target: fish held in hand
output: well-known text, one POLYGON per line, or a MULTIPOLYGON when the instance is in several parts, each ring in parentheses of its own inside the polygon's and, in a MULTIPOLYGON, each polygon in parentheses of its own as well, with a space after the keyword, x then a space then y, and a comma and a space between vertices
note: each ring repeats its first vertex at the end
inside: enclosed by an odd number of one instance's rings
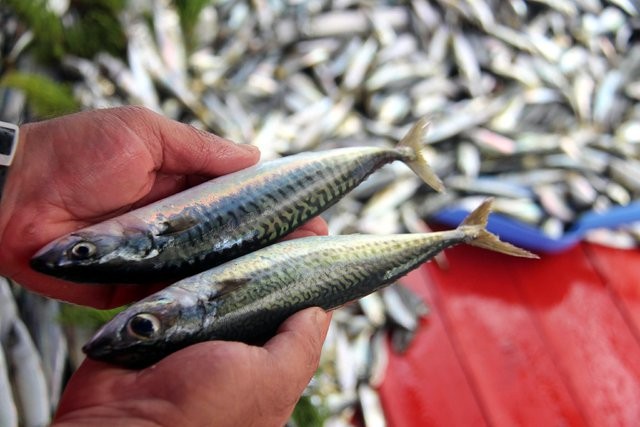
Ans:
POLYGON ((485 229, 491 206, 490 198, 469 215, 457 229, 442 232, 388 235, 349 235, 325 237, 311 237, 278 243, 236 259, 194 276, 182 280, 132 305, 101 328, 84 348, 89 357, 134 368, 147 366, 180 349, 195 343, 210 340, 226 340, 260 343, 271 337, 286 318, 304 308, 315 306, 330 310, 362 297, 398 279, 448 247, 465 243, 514 256, 536 258, 534 254, 502 241, 485 229))
POLYGON ((427 123, 424 119, 417 122, 395 148, 368 147, 348 148, 303 153, 259 164, 212 180, 149 205, 69 234, 50 243, 35 254, 31 261, 32 268, 43 273, 74 281, 94 283, 148 283, 186 277, 270 244, 331 206, 384 164, 399 160, 404 162, 429 185, 440 192, 444 188, 421 154, 427 123))

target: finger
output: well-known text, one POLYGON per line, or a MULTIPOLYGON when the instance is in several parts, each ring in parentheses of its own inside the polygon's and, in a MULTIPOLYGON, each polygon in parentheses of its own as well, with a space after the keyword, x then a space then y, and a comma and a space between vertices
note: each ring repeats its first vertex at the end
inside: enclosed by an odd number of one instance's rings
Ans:
POLYGON ((99 309, 109 309, 122 306, 145 297, 165 287, 169 283, 147 284, 97 284, 75 283, 52 277, 30 270, 28 266, 19 272, 10 276, 19 284, 27 287, 32 291, 51 298, 75 304, 87 306, 99 309))
POLYGON ((184 175, 169 174, 158 172, 156 174, 154 183, 148 193, 130 207, 133 209, 142 207, 159 200, 170 196, 186 189, 191 186, 188 183, 187 177, 184 175))
POLYGON ((106 363, 94 361, 90 359, 85 359, 80 366, 74 373, 65 387, 65 391, 58 406, 56 417, 59 419, 68 413, 92 406, 97 406, 107 402, 111 402, 117 399, 126 389, 123 383, 130 382, 126 377, 131 377, 132 372, 106 363))
MULTIPOLYGON (((274 374, 291 380, 291 390, 293 394, 290 398, 291 404, 295 403, 317 369, 324 340, 330 323, 331 315, 318 307, 312 307, 296 313, 281 325, 276 336, 269 340, 264 346, 271 356, 274 366, 274 374)), ((287 396, 282 396, 285 401, 287 396)))
POLYGON ((326 222, 320 217, 315 217, 292 232, 283 238, 282 240, 288 240, 305 237, 317 236, 328 235, 328 226, 326 222))
POLYGON ((191 418, 191 425, 214 425, 218 426, 237 425, 238 420, 245 420, 247 425, 272 425, 268 423, 258 424, 249 421, 256 416, 256 402, 266 394, 264 389, 257 385, 256 381, 272 377, 264 358, 264 350, 259 347, 250 346, 239 342, 211 341, 192 345, 168 356, 152 367, 140 371, 135 385, 153 391, 154 395, 172 403, 191 418))
MULTIPOLYGON (((137 380, 138 372, 120 368, 108 364, 87 359, 74 374, 67 385, 61 399, 55 418, 55 425, 107 425, 114 422, 118 425, 132 425, 142 423, 150 425, 205 425, 206 419, 200 419, 193 423, 189 422, 190 417, 186 417, 172 402, 158 397, 154 389, 141 387, 137 380)), ((155 383, 171 382, 165 377, 155 383)))
POLYGON ((229 173, 249 166, 257 162, 259 158, 259 151, 256 147, 246 144, 237 144, 218 136, 198 129, 192 126, 171 120, 149 110, 137 107, 128 107, 114 110, 114 114, 119 115, 123 121, 133 128, 142 127, 141 132, 152 133, 152 137, 146 138, 146 143, 156 162, 157 170, 170 174, 197 174, 211 176, 217 176, 229 173))
MULTIPOLYGON (((276 356, 281 353, 285 353, 290 356, 292 360, 303 361, 307 355, 319 354, 323 344, 330 322, 331 314, 318 307, 312 307, 300 311, 296 313, 289 318, 280 326, 276 335, 264 344, 264 348, 268 350, 272 355, 276 356)), ((314 365, 313 361, 306 360, 305 365, 309 366, 314 365)))

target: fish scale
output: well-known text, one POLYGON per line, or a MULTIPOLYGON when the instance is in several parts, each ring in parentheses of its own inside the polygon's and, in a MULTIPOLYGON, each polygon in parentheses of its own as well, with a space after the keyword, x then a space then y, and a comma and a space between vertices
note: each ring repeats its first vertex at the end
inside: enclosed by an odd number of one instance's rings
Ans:
POLYGON ((41 249, 32 259, 31 265, 36 270, 70 280, 85 282, 145 283, 186 277, 270 244, 331 206, 383 165, 398 160, 403 161, 430 185, 440 190, 442 184, 425 162, 420 152, 427 123, 420 119, 395 148, 371 147, 344 148, 317 152, 303 153, 263 163, 210 181, 149 205, 59 238, 41 249))
POLYGON ((492 203, 488 199, 456 229, 442 232, 389 235, 352 235, 311 237, 278 243, 240 257, 214 268, 180 281, 136 303, 118 315, 98 332, 84 349, 90 357, 133 367, 148 365, 177 350, 195 342, 210 340, 228 340, 255 343, 263 342, 273 335, 284 320, 297 311, 315 306, 331 310, 369 294, 401 277, 446 248, 463 242, 515 256, 535 257, 530 253, 503 242, 484 229, 492 203), (141 331, 136 331, 135 322, 143 322, 147 326, 141 331), (152 336, 140 335, 152 331, 152 336))

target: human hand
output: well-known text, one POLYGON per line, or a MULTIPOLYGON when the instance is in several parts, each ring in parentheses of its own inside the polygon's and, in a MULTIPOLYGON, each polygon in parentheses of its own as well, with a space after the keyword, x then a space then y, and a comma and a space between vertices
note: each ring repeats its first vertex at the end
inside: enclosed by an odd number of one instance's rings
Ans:
POLYGON ((56 427, 82 425, 103 426, 126 425, 182 426, 282 426, 290 416, 297 401, 316 369, 331 316, 319 308, 310 308, 293 315, 280 328, 278 334, 261 347, 235 342, 215 341, 196 344, 172 354, 153 366, 140 371, 132 371, 101 362, 86 360, 71 379, 62 398, 54 424, 56 427))
MULTIPOLYGON (((37 292, 55 298, 99 308, 108 308, 122 305, 145 296, 158 287, 136 285, 87 285, 68 282, 35 272, 29 266, 30 257, 45 244, 60 236, 162 198, 208 179, 250 166, 258 161, 259 155, 257 148, 247 145, 239 145, 181 123, 172 121, 140 107, 123 107, 75 114, 47 121, 25 125, 20 128, 20 144, 0 201, 0 273, 37 292)), ((291 236, 326 234, 326 223, 316 218, 305 225, 291 236)))
MULTIPOLYGON (((121 305, 150 293, 153 287, 134 285, 86 285, 67 282, 33 272, 28 263, 34 252, 54 238, 177 192, 204 180, 249 166, 258 160, 259 154, 254 147, 237 145, 218 137, 169 120, 142 108, 128 107, 82 113, 22 127, 20 145, 0 202, 0 272, 39 293, 72 302, 104 308, 121 305)), ((91 424, 223 425, 284 423, 315 369, 328 324, 328 315, 318 309, 310 309, 294 316, 283 325, 278 334, 262 348, 234 342, 208 342, 189 347, 173 354, 154 366, 141 371, 132 371, 87 359, 72 378, 63 396, 57 417, 59 424, 91 424)), ((288 237, 326 233, 326 223, 315 219, 288 237)))

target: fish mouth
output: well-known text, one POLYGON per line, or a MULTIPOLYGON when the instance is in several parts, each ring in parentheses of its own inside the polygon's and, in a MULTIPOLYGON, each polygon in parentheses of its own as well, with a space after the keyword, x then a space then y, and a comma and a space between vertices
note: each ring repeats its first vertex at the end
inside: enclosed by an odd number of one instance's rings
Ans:
POLYGON ((130 369, 141 369, 147 367, 161 358, 159 357, 153 357, 153 354, 148 354, 128 348, 119 348, 107 343, 101 342, 101 339, 97 340, 94 339, 85 344, 81 350, 92 360, 109 363, 130 369))
POLYGON ((32 257, 30 261, 30 267, 36 271, 50 275, 58 275, 59 271, 58 269, 64 266, 57 262, 56 262, 54 258, 49 255, 50 254, 46 252, 41 254, 37 254, 32 257))
POLYGON ((104 327, 97 331, 91 339, 82 347, 82 351, 88 356, 95 359, 102 360, 110 354, 117 350, 113 345, 113 340, 109 338, 109 335, 104 333, 104 327))
POLYGON ((64 248, 67 246, 58 244, 54 242, 43 247, 34 254, 29 261, 31 268, 39 272, 55 276, 60 276, 61 270, 73 266, 72 262, 66 257, 64 248))
POLYGON ((91 340, 82 347, 82 351, 89 357, 93 359, 98 360, 106 361, 109 355, 113 353, 114 348, 109 345, 102 345, 94 341, 96 340, 91 340))
POLYGON ((84 263, 80 261, 72 261, 65 259, 61 259, 51 252, 45 252, 40 255, 36 254, 29 261, 29 265, 34 271, 61 279, 73 282, 91 284, 120 283, 147 283, 158 279, 145 271, 140 272, 136 271, 127 271, 124 277, 121 271, 111 265, 88 262, 84 263))
POLYGON ((102 335, 99 330, 96 335, 91 339, 82 347, 82 351, 92 360, 103 362, 129 369, 143 369, 159 361, 167 355, 160 348, 152 347, 140 347, 133 345, 115 345, 112 339, 107 335, 102 335))
POLYGON ((80 270, 78 264, 74 265, 70 263, 62 262, 46 254, 39 256, 35 256, 29 260, 29 265, 34 271, 58 278, 77 282, 82 281, 86 281, 90 278, 80 270))

